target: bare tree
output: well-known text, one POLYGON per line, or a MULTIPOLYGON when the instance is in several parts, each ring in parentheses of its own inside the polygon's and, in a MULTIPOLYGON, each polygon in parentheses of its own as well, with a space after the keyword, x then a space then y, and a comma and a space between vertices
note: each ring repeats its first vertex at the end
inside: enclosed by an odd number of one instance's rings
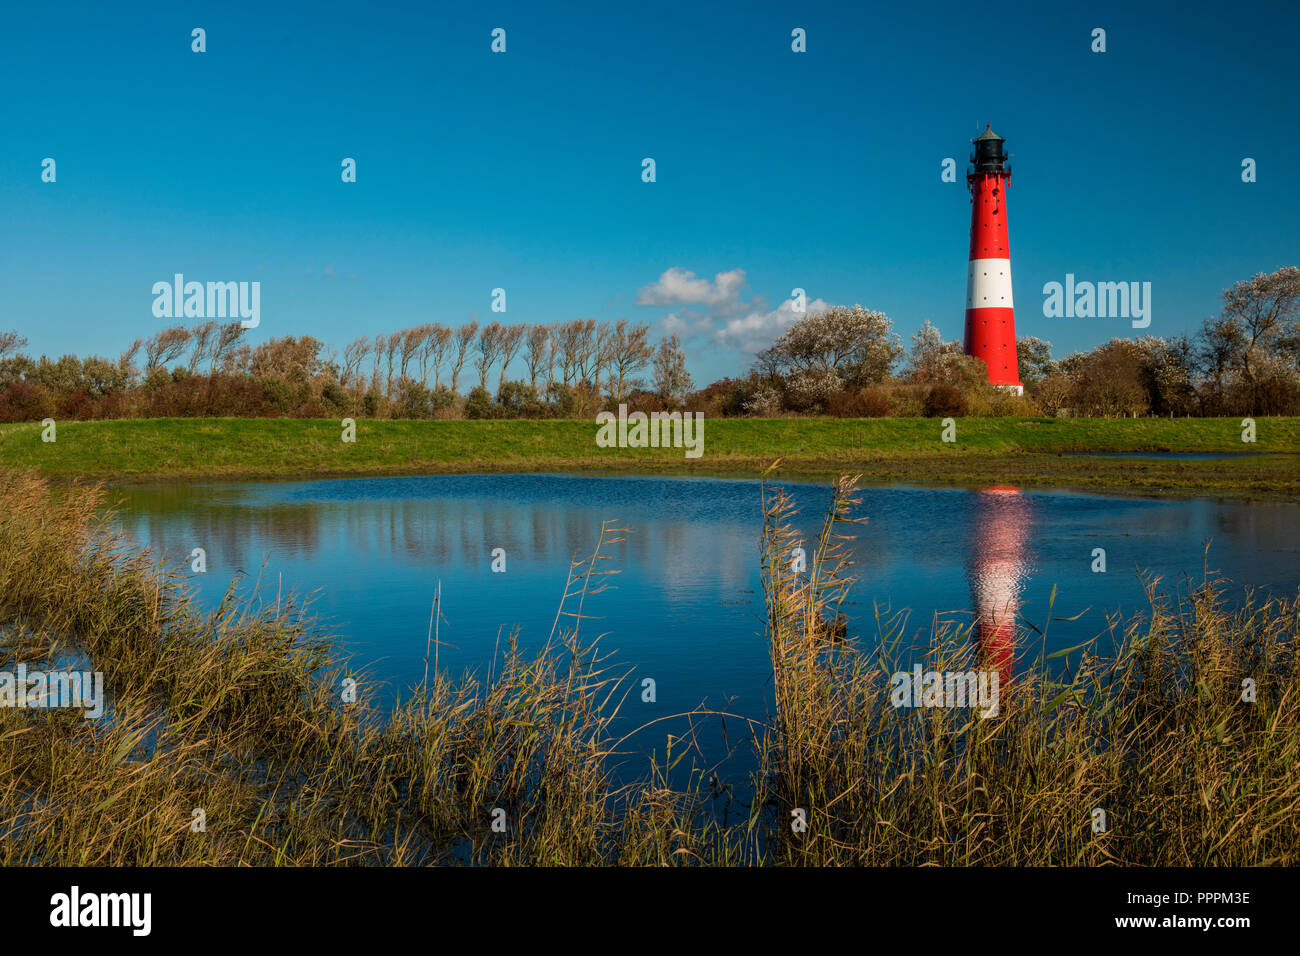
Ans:
POLYGON ((200 364, 208 355, 216 339, 220 328, 217 322, 210 320, 197 325, 192 329, 190 355, 187 369, 190 373, 194 373, 200 364))
POLYGON ((0 332, 0 361, 12 353, 16 353, 28 344, 28 340, 15 331, 0 332))
POLYGON ((369 337, 363 335, 349 343, 345 348, 343 368, 340 377, 341 383, 346 387, 351 381, 359 392, 363 380, 360 369, 371 348, 369 337))
POLYGON ((247 343, 234 345, 223 357, 221 368, 222 373, 232 375, 251 374, 252 350, 247 343))
POLYGON ((431 351, 433 360, 434 378, 434 389, 440 388, 440 372, 447 352, 452 342, 454 331, 439 324, 432 325, 428 341, 431 345, 431 351))
POLYGON ((420 376, 418 381, 427 388, 428 362, 436 342, 434 334, 435 327, 429 323, 418 327, 419 334, 418 351, 420 376))
POLYGON ((780 377, 782 364, 782 355, 780 350, 774 346, 757 352, 752 371, 771 383, 776 383, 780 377))
POLYGON ((386 376, 384 394, 391 399, 393 392, 393 381, 394 361, 402 342, 402 336, 400 332, 393 332, 384 338, 384 357, 386 369, 386 376))
POLYGON ((614 328, 611 345, 612 365, 611 389, 616 402, 622 402, 626 396, 634 376, 649 364, 653 355, 653 349, 648 343, 649 325, 644 323, 631 324, 625 319, 619 319, 614 328))
POLYGON ((595 387, 595 379, 597 372, 597 361, 598 353, 596 333, 596 323, 594 319, 577 320, 575 331, 575 358, 577 378, 578 382, 595 387))
POLYGON ((536 391, 538 378, 553 356, 551 330, 547 325, 537 324, 529 327, 526 335, 525 360, 529 374, 531 387, 536 391))
POLYGON ((605 322, 596 325, 593 341, 593 387, 596 393, 600 394, 601 382, 612 379, 613 375, 612 370, 615 359, 615 329, 605 322))
POLYGON ((137 337, 130 346, 122 352, 118 360, 118 367, 130 376, 135 375, 133 363, 140 350, 143 345, 143 339, 137 337))
POLYGON ((145 341, 146 364, 145 369, 148 373, 158 367, 164 367, 184 354, 191 337, 191 331, 182 326, 173 326, 157 333, 145 341))
POLYGON ((459 378, 468 357, 469 351, 475 340, 478 329, 478 321, 472 321, 459 327, 454 334, 455 357, 452 367, 452 377, 451 388, 453 392, 458 390, 459 378))
POLYGON ((1300 269, 1288 265, 1270 274, 1260 273, 1248 280, 1240 281, 1224 292, 1223 320, 1238 327, 1242 341, 1237 363, 1251 392, 1252 407, 1258 406, 1257 364, 1261 353, 1272 351, 1282 337, 1293 331, 1300 314, 1300 269))
POLYGON ((387 347, 387 335, 380 333, 375 336, 372 348, 373 361, 371 379, 371 389, 376 392, 380 392, 380 370, 382 366, 383 355, 387 347))
POLYGON ((555 327, 554 350, 559 361, 563 385, 571 385, 577 373, 577 359, 582 331, 582 320, 574 320, 560 323, 555 327))
POLYGON ((224 369, 231 353, 242 336, 245 330, 240 321, 232 321, 219 327, 209 349, 210 361, 209 375, 215 375, 218 369, 224 369))
POLYGON ((548 387, 555 382, 555 364, 557 359, 558 337, 560 323, 548 326, 549 338, 546 352, 545 365, 545 376, 548 387))
POLYGON ((400 354, 399 381, 406 379, 410 364, 419 351, 424 334, 424 326, 418 326, 398 333, 400 337, 400 354))
POLYGON ((503 360, 498 386, 498 392, 504 383, 508 368, 517 354, 522 344, 526 327, 522 325, 503 326, 499 341, 500 348, 503 360))
POLYGON ((491 368, 498 360, 502 351, 502 337, 505 329, 499 322, 495 321, 483 328, 478 341, 479 355, 475 362, 480 374, 480 386, 486 388, 487 377, 491 368))
POLYGON ((656 388, 661 399, 667 404, 679 404, 692 386, 692 380, 686 368, 684 355, 677 335, 674 334, 661 340, 660 344, 654 358, 654 372, 656 388))

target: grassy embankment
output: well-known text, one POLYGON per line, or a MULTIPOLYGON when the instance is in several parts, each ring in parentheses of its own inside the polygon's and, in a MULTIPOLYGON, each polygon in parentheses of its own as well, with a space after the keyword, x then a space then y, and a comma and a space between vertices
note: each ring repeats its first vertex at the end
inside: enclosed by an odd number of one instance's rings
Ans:
POLYGON ((691 461, 678 449, 602 449, 595 445, 596 425, 589 421, 358 421, 356 443, 343 443, 339 421, 278 419, 174 419, 60 423, 55 443, 43 443, 39 424, 0 425, 0 466, 33 468, 55 480, 77 477, 117 480, 298 477, 539 470, 630 471, 752 475, 779 456, 786 474, 832 475, 852 470, 869 482, 919 482, 949 484, 1006 483, 1277 497, 1300 495, 1300 418, 1260 418, 1255 444, 1243 443, 1240 419, 971 419, 958 420, 955 444, 940 441, 941 422, 931 419, 834 419, 706 420, 704 455, 691 461), (1265 452, 1269 456, 1206 461, 1066 457, 1070 452, 1265 452))
MULTIPOLYGON (((0 672, 21 661, 34 668, 66 649, 86 653, 109 684, 112 715, 93 721, 76 712, 0 707, 0 864, 68 864, 609 863, 1235 865, 1300 864, 1300 601, 1245 598, 1242 610, 1229 610, 1213 583, 1154 605, 1147 619, 1121 626, 1115 657, 1072 648, 1065 677, 1048 677, 1035 635, 1026 632, 1014 684, 1001 690, 998 715, 982 719, 966 708, 894 708, 888 678, 906 663, 891 659, 891 641, 834 640, 824 622, 853 576, 838 536, 852 530, 855 488, 841 481, 806 574, 790 573, 792 501, 779 494, 766 499, 762 555, 774 710, 762 724, 727 721, 731 744, 755 750, 754 799, 721 826, 703 772, 697 790, 671 790, 659 765, 633 786, 615 787, 607 776, 607 757, 628 748, 609 734, 609 720, 636 683, 572 634, 558 634, 535 659, 508 650, 484 680, 453 680, 436 669, 394 712, 379 714, 367 702, 366 681, 355 704, 343 701, 345 662, 291 600, 267 606, 231 595, 213 614, 199 611, 173 577, 111 534, 96 492, 76 485, 57 494, 30 474, 0 471, 0 672), (1256 685, 1252 700, 1242 700, 1245 677, 1256 685), (791 826, 800 810, 807 829, 791 826)), ((944 671, 986 668, 966 630, 936 631, 926 667, 944 671)), ((571 573, 564 607, 597 588, 588 575, 611 531, 571 573)), ((668 759, 695 758, 680 720, 669 742, 668 759)))

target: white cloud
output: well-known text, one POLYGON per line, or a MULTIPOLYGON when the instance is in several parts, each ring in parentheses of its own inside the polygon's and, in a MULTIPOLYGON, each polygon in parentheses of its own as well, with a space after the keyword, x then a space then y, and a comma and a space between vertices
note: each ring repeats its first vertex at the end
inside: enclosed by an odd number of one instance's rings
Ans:
MULTIPOLYGON (((717 274, 713 280, 698 278, 694 272, 674 266, 663 272, 655 282, 640 289, 636 300, 639 305, 675 307, 660 322, 665 334, 677 334, 683 342, 711 343, 720 347, 753 354, 767 347, 790 326, 803 317, 803 313, 795 313, 793 299, 787 299, 774 309, 769 309, 765 300, 759 295, 747 300, 740 297, 746 282, 745 270, 739 268, 717 274)), ((823 311, 831 307, 823 299, 815 299, 807 303, 807 312, 823 311)))
POLYGON ((676 267, 672 267, 663 272, 657 281, 638 290, 637 304, 652 306, 677 306, 692 305, 705 306, 715 310, 724 310, 738 306, 740 302, 740 293, 745 284, 745 273, 743 268, 717 274, 712 282, 703 278, 697 278, 694 272, 676 267))
POLYGON ((665 334, 677 334, 684 342, 691 339, 712 337, 715 329, 715 319, 710 313, 687 309, 673 311, 661 320, 665 334))
MULTIPOLYGON (((805 313, 795 313, 793 299, 787 299, 774 310, 757 309, 724 321, 714 334, 715 341, 724 346, 754 353, 766 348, 789 327, 804 317, 805 313)), ((819 298, 807 302, 806 313, 823 312, 830 308, 830 304, 819 298)))

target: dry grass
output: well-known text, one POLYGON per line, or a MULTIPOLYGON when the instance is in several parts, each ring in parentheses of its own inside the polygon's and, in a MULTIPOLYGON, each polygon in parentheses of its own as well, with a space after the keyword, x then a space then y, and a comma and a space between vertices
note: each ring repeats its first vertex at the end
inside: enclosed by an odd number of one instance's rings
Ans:
MULTIPOLYGON (((1153 583, 1150 616, 1113 625, 1117 652, 1102 657, 1090 646, 1022 662, 997 716, 982 720, 970 709, 896 709, 889 700, 888 676, 901 669, 897 628, 884 621, 870 642, 839 638, 835 608, 854 583, 846 540, 855 519, 855 484, 842 478, 805 573, 791 570, 793 500, 779 490, 766 492, 762 552, 773 680, 772 716, 751 726, 757 771, 743 788, 742 820, 722 825, 709 798, 719 783, 698 772, 684 790, 668 784, 684 766, 705 766, 689 732, 633 785, 617 785, 609 768, 627 737, 615 739, 610 726, 631 684, 583 633, 584 601, 602 589, 604 549, 620 532, 607 524, 590 557, 573 564, 550 640, 534 655, 509 642, 486 676, 453 680, 436 668, 409 698, 384 711, 367 702, 365 676, 350 672, 331 638, 292 597, 267 604, 232 587, 216 611, 200 612, 181 582, 108 530, 97 488, 51 488, 37 476, 0 473, 0 670, 84 655, 106 677, 112 711, 96 721, 75 712, 0 708, 0 864, 146 865, 503 864, 1096 864, 1239 865, 1300 863, 1300 699, 1296 652, 1300 603, 1243 596, 1230 604, 1213 578, 1190 594, 1167 596, 1153 583), (357 702, 343 700, 347 677, 359 680, 357 702), (1242 702, 1242 680, 1256 681, 1257 700, 1242 702), (1106 810, 1106 832, 1093 832, 1093 810, 1106 810), (791 827, 793 810, 803 810, 807 832, 791 827), (207 814, 203 832, 192 827, 196 808, 207 814)), ((926 666, 945 671, 983 667, 967 631, 935 626, 926 666)), ((702 712, 682 718, 695 727, 713 718, 702 712)))
MULTIPOLYGON (((527 659, 510 642, 489 679, 452 682, 437 672, 409 699, 382 714, 365 701, 344 702, 346 670, 329 639, 290 597, 266 607, 231 590, 215 612, 200 613, 181 584, 109 532, 95 489, 75 487, 56 496, 33 476, 0 476, 0 660, 34 666, 71 652, 87 655, 110 689, 112 713, 94 721, 76 711, 0 710, 0 863, 131 864, 290 864, 455 862, 592 863, 607 859, 623 838, 614 805, 632 798, 609 784, 605 767, 618 680, 607 673, 595 650, 559 627, 543 651, 527 659), (191 828, 196 808, 207 815, 204 833, 191 828), (504 810, 505 833, 492 830, 495 809, 504 810)), ((575 566, 568 608, 596 589, 598 553, 575 566)))
MULTIPOLYGON (((828 641, 822 621, 830 619, 850 577, 844 540, 851 527, 855 485, 841 478, 818 545, 803 575, 791 571, 793 501, 779 491, 765 503, 764 582, 776 694, 776 718, 761 740, 762 770, 757 779, 754 855, 772 863, 891 865, 1293 865, 1300 860, 1300 678, 1296 656, 1300 602, 1246 598, 1232 609, 1212 577, 1191 593, 1166 599, 1152 582, 1150 617, 1113 625, 1114 654, 1098 657, 1093 643, 1022 662, 1011 687, 1002 689, 999 714, 985 718, 970 708, 895 708, 889 698, 889 677, 912 666, 895 660, 902 629, 886 621, 868 648, 828 641), (789 822, 793 809, 805 811, 808 831, 798 835, 789 822), (1255 681, 1256 700, 1243 702, 1243 680, 1255 681), (1094 832, 1094 810, 1105 811, 1105 830, 1094 832)), ((968 627, 934 625, 925 670, 961 672, 999 666, 981 659, 968 627)))

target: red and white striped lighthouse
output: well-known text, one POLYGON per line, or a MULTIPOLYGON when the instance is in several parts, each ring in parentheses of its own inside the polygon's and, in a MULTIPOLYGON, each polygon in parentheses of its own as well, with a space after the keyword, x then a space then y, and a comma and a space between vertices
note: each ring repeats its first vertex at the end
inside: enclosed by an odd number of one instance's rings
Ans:
POLYGON ((972 198, 972 209, 964 345, 965 352, 986 362, 990 384, 1021 394, 1024 389, 1019 381, 1006 208, 1006 188, 1010 175, 1003 149, 1004 140, 991 130, 991 125, 975 140, 966 181, 972 198))

